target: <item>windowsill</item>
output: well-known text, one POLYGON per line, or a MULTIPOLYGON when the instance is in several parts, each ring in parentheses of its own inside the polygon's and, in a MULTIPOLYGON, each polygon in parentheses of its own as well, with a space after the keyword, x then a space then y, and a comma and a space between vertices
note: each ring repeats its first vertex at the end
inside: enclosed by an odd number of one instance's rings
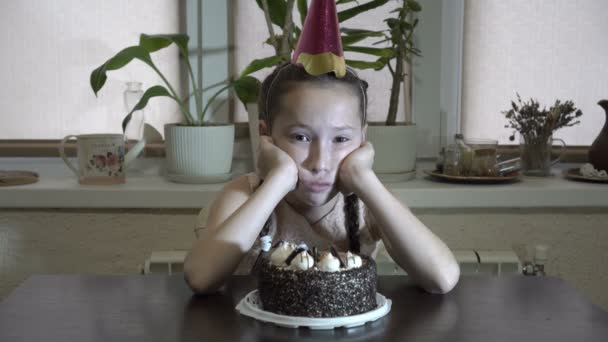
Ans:
MULTIPOLYGON (((0 187, 0 208, 199 208, 209 205, 224 184, 183 184, 173 183, 162 177, 162 159, 152 159, 144 160, 139 171, 133 171, 128 177, 126 184, 106 186, 79 185, 75 177, 59 158, 0 158, 1 169, 38 171, 40 179, 37 183, 18 186, 0 187)), ((386 187, 410 207, 418 209, 447 208, 553 208, 576 207, 608 207, 608 185, 569 181, 561 176, 561 169, 574 166, 565 164, 554 170, 554 176, 546 178, 523 177, 521 181, 510 184, 484 185, 451 184, 432 181, 422 174, 422 170, 431 168, 433 164, 421 161, 418 165, 419 174, 415 179, 407 182, 385 183, 386 187)), ((246 171, 242 163, 235 163, 236 175, 246 171)))

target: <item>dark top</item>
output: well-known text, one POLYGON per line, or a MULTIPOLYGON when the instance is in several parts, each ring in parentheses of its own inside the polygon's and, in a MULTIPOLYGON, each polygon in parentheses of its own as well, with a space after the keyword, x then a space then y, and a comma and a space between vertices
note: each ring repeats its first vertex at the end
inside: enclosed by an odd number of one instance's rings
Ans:
POLYGON ((109 276, 49 275, 31 277, 0 303, 0 341, 271 341, 294 340, 308 341, 337 339, 351 341, 507 341, 512 342, 539 341, 608 341, 608 313, 592 304, 564 282, 556 278, 512 277, 463 277, 455 289, 447 295, 433 295, 416 288, 403 276, 380 276, 378 291, 394 301, 391 312, 385 317, 361 327, 321 331, 281 328, 239 315, 234 309, 238 301, 256 286, 254 279, 246 276, 233 276, 220 294, 195 297, 180 276, 109 276))

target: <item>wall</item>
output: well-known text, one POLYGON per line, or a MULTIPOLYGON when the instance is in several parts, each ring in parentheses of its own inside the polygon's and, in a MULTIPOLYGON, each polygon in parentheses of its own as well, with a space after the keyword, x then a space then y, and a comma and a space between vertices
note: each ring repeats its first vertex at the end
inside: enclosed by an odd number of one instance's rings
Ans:
MULTIPOLYGON (((139 267, 153 250, 189 249, 194 237, 193 230, 197 212, 192 210, 5 210, 0 210, 0 298, 4 297, 31 273, 78 273, 123 274, 139 272, 139 267)), ((525 258, 525 244, 547 243, 550 247, 547 274, 560 277, 580 291, 593 302, 608 310, 608 270, 605 266, 608 262, 608 213, 605 209, 539 210, 455 210, 419 210, 415 211, 422 221, 440 236, 452 249, 514 249, 521 258, 525 258)))

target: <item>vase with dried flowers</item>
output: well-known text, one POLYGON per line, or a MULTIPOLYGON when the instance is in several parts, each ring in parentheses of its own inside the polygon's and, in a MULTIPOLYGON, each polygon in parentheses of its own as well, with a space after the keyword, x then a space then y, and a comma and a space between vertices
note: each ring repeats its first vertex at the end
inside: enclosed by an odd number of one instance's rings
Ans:
POLYGON ((525 175, 536 176, 549 176, 551 166, 560 160, 561 155, 551 161, 551 149, 554 142, 562 142, 562 152, 565 145, 564 140, 552 138, 553 132, 561 128, 573 126, 581 122, 577 120, 583 114, 581 110, 576 108, 571 100, 563 102, 558 99, 548 110, 545 106, 541 109, 540 103, 531 97, 529 101, 523 101, 517 93, 517 102, 511 101, 511 109, 502 112, 508 121, 504 128, 511 128, 515 130, 509 139, 515 141, 515 135, 519 132, 522 170, 525 175))

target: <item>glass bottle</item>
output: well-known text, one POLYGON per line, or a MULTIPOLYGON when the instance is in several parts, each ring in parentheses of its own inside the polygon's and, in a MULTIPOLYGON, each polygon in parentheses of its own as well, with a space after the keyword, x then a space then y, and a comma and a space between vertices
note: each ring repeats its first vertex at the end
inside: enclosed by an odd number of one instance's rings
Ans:
POLYGON ((473 149, 467 145, 464 141, 464 136, 458 132, 454 137, 454 143, 459 150, 460 154, 460 158, 461 174, 463 176, 472 176, 473 151, 473 149))
MULTIPOLYGON (((143 137, 144 127, 144 115, 143 110, 138 110, 133 112, 130 120, 125 130, 125 135, 128 140, 140 141, 143 137)), ((128 114, 143 96, 142 83, 140 82, 126 82, 126 88, 124 92, 124 100, 126 112, 128 114)))
MULTIPOLYGON (((143 109, 132 112, 131 118, 125 129, 124 135, 127 142, 127 150, 130 150, 136 143, 144 138, 145 117, 143 109)), ((125 115, 129 113, 142 98, 144 93, 141 82, 126 82, 126 88, 123 93, 125 108, 126 110, 125 115)), ((130 171, 138 170, 142 168, 142 159, 144 156, 145 149, 143 149, 137 156, 136 160, 134 160, 129 167, 130 171)))
POLYGON ((450 176, 462 176, 461 156, 460 149, 455 144, 451 144, 446 147, 444 154, 443 173, 450 176))

